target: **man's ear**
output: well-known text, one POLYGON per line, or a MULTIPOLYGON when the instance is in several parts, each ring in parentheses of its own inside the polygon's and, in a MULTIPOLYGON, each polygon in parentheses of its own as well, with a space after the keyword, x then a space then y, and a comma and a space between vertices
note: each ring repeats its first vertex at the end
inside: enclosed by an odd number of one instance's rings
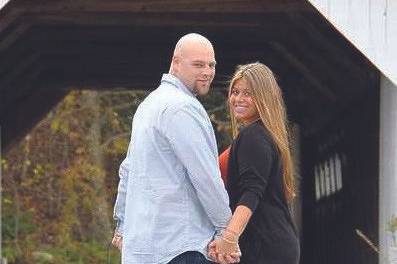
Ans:
POLYGON ((172 59, 172 60, 175 64, 179 64, 180 63, 180 59, 179 56, 175 56, 175 54, 172 59))
POLYGON ((171 72, 173 73, 177 72, 179 68, 180 58, 177 56, 173 56, 172 59, 171 68, 171 72))

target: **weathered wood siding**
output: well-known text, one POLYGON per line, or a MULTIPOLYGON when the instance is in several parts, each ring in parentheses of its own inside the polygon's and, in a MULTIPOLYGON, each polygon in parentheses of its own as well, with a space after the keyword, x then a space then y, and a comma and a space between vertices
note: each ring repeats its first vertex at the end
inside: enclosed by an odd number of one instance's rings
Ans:
POLYGON ((397 84, 397 1, 393 0, 308 0, 350 41, 368 58, 395 84, 397 84))

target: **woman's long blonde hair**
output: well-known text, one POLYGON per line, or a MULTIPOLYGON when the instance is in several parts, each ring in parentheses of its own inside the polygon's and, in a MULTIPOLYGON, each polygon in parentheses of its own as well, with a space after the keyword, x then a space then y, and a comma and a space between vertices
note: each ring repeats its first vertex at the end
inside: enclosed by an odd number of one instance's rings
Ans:
MULTIPOLYGON (((268 130, 278 150, 281 157, 283 172, 283 181, 285 196, 288 202, 291 202, 295 196, 294 168, 290 148, 288 130, 288 123, 285 104, 282 96, 282 92, 276 81, 273 73, 268 67, 261 63, 257 62, 238 66, 236 71, 233 76, 230 83, 228 96, 230 101, 231 90, 236 81, 243 78, 247 83, 252 92, 253 98, 261 120, 266 129, 268 130)), ((229 105, 229 109, 231 117, 233 139, 238 135, 239 126, 240 126, 229 105)))

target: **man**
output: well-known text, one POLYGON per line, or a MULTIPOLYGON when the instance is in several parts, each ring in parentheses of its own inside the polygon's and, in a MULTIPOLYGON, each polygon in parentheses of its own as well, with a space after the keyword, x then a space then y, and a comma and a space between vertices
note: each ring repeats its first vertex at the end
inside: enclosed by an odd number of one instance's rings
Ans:
POLYGON ((213 47, 209 40, 198 34, 187 34, 178 41, 173 55, 169 74, 163 74, 160 86, 141 103, 136 112, 133 120, 131 138, 126 158, 121 164, 119 173, 120 179, 114 213, 118 225, 112 242, 122 251, 122 264, 141 263, 206 263, 207 247, 211 240, 225 228, 231 217, 227 194, 222 183, 218 166, 216 143, 213 129, 206 111, 195 96, 207 94, 215 73, 215 59, 213 47))

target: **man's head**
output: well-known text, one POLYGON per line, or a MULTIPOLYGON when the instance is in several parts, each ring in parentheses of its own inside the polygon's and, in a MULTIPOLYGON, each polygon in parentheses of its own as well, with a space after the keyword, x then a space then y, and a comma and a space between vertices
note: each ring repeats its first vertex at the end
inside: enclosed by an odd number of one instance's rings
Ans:
POLYGON ((170 73, 177 77, 179 79, 193 92, 199 95, 204 95, 208 93, 210 85, 215 75, 215 64, 216 64, 213 46, 209 40, 203 36, 195 33, 191 33, 184 36, 177 42, 172 59, 170 70, 170 73))

